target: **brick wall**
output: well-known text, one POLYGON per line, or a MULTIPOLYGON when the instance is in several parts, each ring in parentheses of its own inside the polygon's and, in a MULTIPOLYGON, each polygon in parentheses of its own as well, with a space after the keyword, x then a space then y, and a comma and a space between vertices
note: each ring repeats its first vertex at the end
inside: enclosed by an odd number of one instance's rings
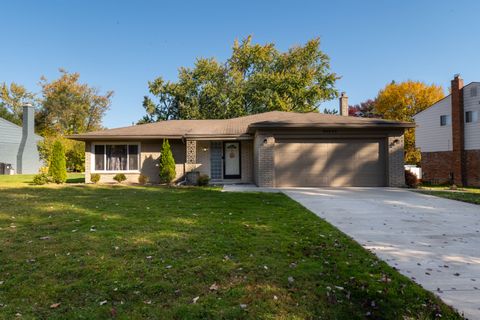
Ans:
MULTIPOLYGON (((454 151, 443 151, 441 152, 432 152, 422 153, 422 159, 421 163, 423 174, 423 179, 421 180, 434 184, 448 184, 453 183, 457 184, 458 181, 452 181, 456 164, 454 151)), ((463 180, 461 180, 462 184, 469 186, 480 186, 480 150, 464 150, 463 164, 464 172, 463 180)))
POLYGON ((465 179, 466 185, 480 187, 480 150, 465 150, 465 179))
POLYGON ((453 164, 453 151, 442 151, 440 152, 431 152, 421 153, 422 180, 434 184, 444 184, 451 183, 452 176, 453 172, 452 170, 453 164))
POLYGON ((261 187, 272 187, 275 185, 274 168, 274 155, 275 139, 273 135, 260 133, 257 132, 255 136, 254 145, 254 164, 255 172, 254 170, 255 180, 256 184, 261 187))
POLYGON ((402 132, 398 134, 389 136, 387 140, 388 156, 388 166, 387 170, 388 176, 388 187, 402 187, 405 185, 404 166, 404 137, 402 132))

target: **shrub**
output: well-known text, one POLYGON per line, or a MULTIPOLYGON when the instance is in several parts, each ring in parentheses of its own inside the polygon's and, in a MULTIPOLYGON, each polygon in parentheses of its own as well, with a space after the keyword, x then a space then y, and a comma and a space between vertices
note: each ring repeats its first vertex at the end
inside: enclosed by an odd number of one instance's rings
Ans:
POLYGON ((415 174, 408 170, 405 170, 405 182, 408 187, 412 188, 416 188, 419 184, 419 180, 415 174))
POLYGON ((140 174, 138 178, 138 180, 139 184, 144 185, 147 183, 148 183, 148 176, 141 174, 140 174))
POLYGON ((50 180, 49 176, 45 173, 40 173, 36 175, 35 175, 33 179, 33 183, 36 185, 42 185, 46 184, 50 182, 50 180))
POLYGON ((198 186, 208 186, 210 181, 210 177, 206 174, 203 174, 198 177, 197 182, 198 186))
POLYGON ((91 182, 96 184, 97 183, 99 182, 101 177, 100 174, 96 173, 92 174, 91 175, 90 180, 91 182))
POLYGON ((48 172, 52 179, 52 181, 58 184, 66 182, 67 177, 66 164, 65 153, 63 145, 58 139, 54 144, 53 147, 50 165, 49 168, 49 172, 48 172))
POLYGON ((174 180, 176 175, 175 166, 175 162, 168 140, 164 140, 162 146, 161 154, 160 159, 160 170, 159 174, 161 182, 170 184, 174 180))
POLYGON ((126 177, 124 173, 119 173, 117 174, 112 178, 119 183, 121 183, 126 180, 128 179, 126 177))
POLYGON ((40 167, 39 172, 41 174, 46 174, 48 175, 49 168, 45 166, 41 166, 43 167, 40 167))
POLYGON ((53 146, 56 141, 61 141, 64 147, 66 161, 67 171, 85 172, 85 143, 83 142, 71 140, 67 139, 61 135, 54 134, 56 135, 48 135, 44 137, 44 139, 37 144, 40 157, 43 160, 47 163, 49 163, 52 157, 53 150, 53 146))

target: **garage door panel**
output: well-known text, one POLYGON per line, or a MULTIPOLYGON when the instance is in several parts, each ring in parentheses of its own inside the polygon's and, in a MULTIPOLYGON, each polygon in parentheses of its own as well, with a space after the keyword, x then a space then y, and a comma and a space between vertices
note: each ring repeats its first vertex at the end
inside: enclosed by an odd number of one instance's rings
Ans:
POLYGON ((382 140, 367 140, 363 139, 343 140, 334 139, 330 140, 312 140, 300 141, 299 140, 279 140, 275 147, 275 178, 277 186, 385 186, 385 160, 382 140))

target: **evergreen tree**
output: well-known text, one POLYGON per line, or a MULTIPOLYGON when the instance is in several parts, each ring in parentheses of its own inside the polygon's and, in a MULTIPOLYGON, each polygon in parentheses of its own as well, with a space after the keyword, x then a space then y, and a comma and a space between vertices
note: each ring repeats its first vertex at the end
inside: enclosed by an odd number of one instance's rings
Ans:
POLYGON ((160 172, 159 174, 161 182, 170 184, 175 178, 176 174, 175 166, 175 162, 168 140, 164 140, 162 146, 161 154, 160 159, 160 172))
POLYGON ((56 141, 53 146, 53 149, 49 169, 48 173, 52 178, 53 182, 59 184, 65 182, 67 177, 65 153, 63 145, 60 141, 56 141))

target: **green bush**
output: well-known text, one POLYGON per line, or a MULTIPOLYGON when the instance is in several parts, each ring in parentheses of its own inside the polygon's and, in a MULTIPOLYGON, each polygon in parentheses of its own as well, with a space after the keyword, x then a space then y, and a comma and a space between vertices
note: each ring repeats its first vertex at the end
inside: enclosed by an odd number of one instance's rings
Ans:
POLYGON ((199 176, 197 182, 198 186, 208 186, 210 181, 210 177, 207 174, 203 174, 199 176))
POLYGON ((117 174, 112 178, 119 183, 121 183, 126 180, 128 179, 126 177, 124 173, 119 173, 117 174))
POLYGON ((51 161, 49 167, 49 171, 48 173, 51 177, 53 182, 60 184, 65 182, 67 178, 66 164, 65 153, 63 145, 58 139, 54 144, 51 157, 51 161))
POLYGON ((140 174, 138 178, 138 180, 139 184, 144 185, 147 183, 148 183, 148 176, 141 174, 140 174))
POLYGON ((38 149, 40 157, 43 160, 47 163, 49 163, 52 157, 53 150, 53 146, 56 141, 61 141, 64 147, 65 155, 66 160, 67 172, 85 172, 85 143, 80 141, 76 141, 67 139, 60 135, 54 135, 52 136, 45 136, 43 140, 38 142, 38 149))
POLYGON ((36 175, 35 175, 33 179, 33 183, 36 185, 42 185, 46 184, 50 182, 50 180, 49 176, 45 173, 40 173, 36 175))
POLYGON ((162 146, 161 154, 160 159, 160 170, 159 174, 161 182, 170 184, 175 178, 176 174, 175 166, 175 162, 168 140, 164 140, 162 146))
POLYGON ((419 184, 419 180, 415 174, 408 170, 405 170, 405 182, 408 187, 412 188, 416 188, 419 184))
POLYGON ((100 174, 96 173, 92 174, 91 175, 90 180, 91 182, 96 184, 97 183, 99 182, 101 177, 100 174))

